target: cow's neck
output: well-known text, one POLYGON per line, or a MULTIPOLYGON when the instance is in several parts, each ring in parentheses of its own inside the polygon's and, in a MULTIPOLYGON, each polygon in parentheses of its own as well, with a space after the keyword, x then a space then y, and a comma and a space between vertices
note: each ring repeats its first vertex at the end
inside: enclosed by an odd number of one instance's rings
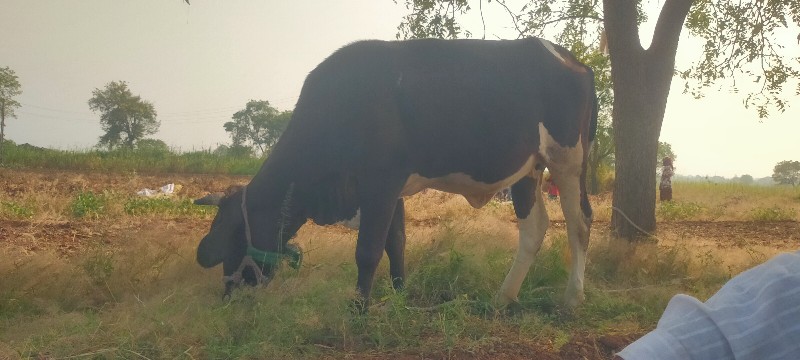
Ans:
POLYGON ((297 208, 300 204, 295 199, 295 183, 298 179, 300 167, 294 166, 288 161, 284 161, 283 157, 278 153, 273 153, 267 160, 248 185, 247 201, 248 215, 250 220, 253 246, 264 251, 280 252, 284 242, 294 234, 305 219, 294 218, 301 216, 303 212, 297 208), (283 236, 282 242, 279 236, 281 232, 283 236))

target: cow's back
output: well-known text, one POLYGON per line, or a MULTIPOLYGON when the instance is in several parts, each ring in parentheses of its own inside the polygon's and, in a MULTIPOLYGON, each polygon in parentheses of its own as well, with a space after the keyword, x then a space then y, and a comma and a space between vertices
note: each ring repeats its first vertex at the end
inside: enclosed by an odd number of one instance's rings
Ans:
POLYGON ((405 41, 364 41, 351 44, 335 52, 310 73, 305 83, 287 134, 295 133, 304 139, 303 152, 326 158, 319 164, 339 169, 360 167, 372 161, 377 166, 406 166, 410 172, 427 177, 437 177, 452 173, 464 173, 479 181, 493 182, 518 170, 539 147, 539 122, 545 123, 550 135, 560 143, 573 144, 577 141, 579 123, 563 120, 576 118, 581 96, 574 96, 585 89, 586 76, 565 67, 537 38, 502 41, 425 39, 405 41))

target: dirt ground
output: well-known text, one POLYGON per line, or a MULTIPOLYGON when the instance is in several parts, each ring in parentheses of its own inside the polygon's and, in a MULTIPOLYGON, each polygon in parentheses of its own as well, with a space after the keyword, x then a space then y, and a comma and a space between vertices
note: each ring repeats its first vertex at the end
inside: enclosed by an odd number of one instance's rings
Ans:
MULTIPOLYGON (((0 248, 13 248, 15 252, 30 255, 43 251, 55 251, 61 256, 69 257, 80 253, 90 245, 105 244, 111 245, 135 232, 145 224, 184 234, 201 232, 209 227, 209 220, 187 217, 175 219, 143 218, 127 218, 122 222, 77 219, 57 212, 52 216, 34 216, 28 220, 0 218, 0 248)), ((67 200, 79 191, 112 191, 133 193, 142 187, 156 188, 169 181, 183 185, 179 196, 194 198, 210 191, 221 191, 230 184, 247 182, 248 177, 191 175, 84 174, 80 173, 0 169, 0 201, 8 202, 17 199, 63 196, 67 200)), ((658 223, 658 236, 678 241, 687 241, 699 249, 730 250, 759 248, 769 255, 776 252, 797 250, 800 246, 800 222, 679 221, 658 223)), ((359 359, 409 359, 432 358, 485 359, 610 359, 614 353, 643 334, 574 334, 568 343, 555 350, 553 344, 518 341, 511 334, 508 341, 499 341, 480 349, 437 354, 352 354, 346 358, 359 359)), ((432 226, 435 219, 422 219, 426 221, 409 222, 409 227, 432 226)), ((595 231, 607 231, 607 223, 599 222, 594 227, 595 231)), ((563 222, 553 221, 553 227, 564 227, 563 222)))

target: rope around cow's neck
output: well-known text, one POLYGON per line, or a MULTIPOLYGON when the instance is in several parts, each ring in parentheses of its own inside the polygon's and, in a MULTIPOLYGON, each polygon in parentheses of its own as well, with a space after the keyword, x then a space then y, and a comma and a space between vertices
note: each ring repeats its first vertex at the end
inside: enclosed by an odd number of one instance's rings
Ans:
POLYGON ((225 285, 225 293, 223 297, 230 297, 230 293, 234 285, 238 285, 242 283, 243 279, 242 273, 246 267, 250 267, 253 271, 258 285, 266 284, 268 282, 268 278, 263 274, 262 269, 256 262, 251 255, 249 250, 254 248, 252 244, 252 238, 246 201, 247 185, 242 188, 242 196, 241 207, 244 223, 245 236, 248 250, 242 260, 239 266, 235 272, 229 276, 223 276, 223 281, 225 285))

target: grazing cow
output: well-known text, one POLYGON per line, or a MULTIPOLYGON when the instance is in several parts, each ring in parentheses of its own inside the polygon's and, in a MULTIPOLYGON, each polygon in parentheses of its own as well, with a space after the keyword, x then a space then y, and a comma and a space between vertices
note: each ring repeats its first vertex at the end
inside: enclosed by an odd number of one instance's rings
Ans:
POLYGON ((393 285, 401 288, 405 274, 404 264, 405 232, 403 197, 430 188, 463 195, 475 209, 484 206, 499 190, 511 186, 514 210, 519 220, 519 247, 513 264, 499 291, 500 302, 513 302, 543 240, 549 220, 539 191, 545 166, 553 173, 562 192, 561 203, 566 220, 572 259, 571 275, 566 290, 566 303, 573 307, 583 300, 584 271, 592 214, 584 184, 588 151, 596 129, 597 105, 592 71, 563 48, 538 38, 504 41, 460 40, 361 41, 344 47, 332 54, 308 75, 288 127, 257 174, 246 187, 214 200, 220 209, 197 251, 197 263, 207 268, 223 263, 227 295, 233 283, 241 282, 247 263, 261 270, 243 276, 251 281, 267 281, 284 254, 297 258, 297 249, 287 248, 287 242, 309 218, 323 226, 361 215, 355 256, 358 269, 357 288, 365 305, 368 301, 376 268, 385 250, 388 256, 393 285))

